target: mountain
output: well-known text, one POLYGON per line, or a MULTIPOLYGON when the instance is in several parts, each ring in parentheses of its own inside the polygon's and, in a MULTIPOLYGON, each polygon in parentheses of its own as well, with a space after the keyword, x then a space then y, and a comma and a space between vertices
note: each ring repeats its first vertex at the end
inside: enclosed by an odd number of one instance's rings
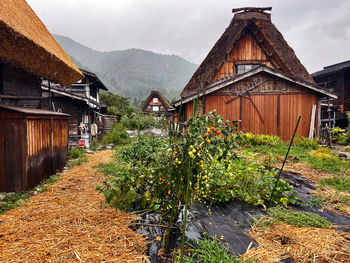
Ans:
POLYGON ((138 103, 146 98, 152 90, 158 90, 169 99, 174 97, 178 98, 180 93, 191 77, 198 66, 176 55, 165 55, 139 49, 130 49, 119 51, 100 52, 83 45, 67 37, 58 35, 53 35, 56 40, 79 67, 96 73, 113 93, 130 98, 131 102, 138 103))

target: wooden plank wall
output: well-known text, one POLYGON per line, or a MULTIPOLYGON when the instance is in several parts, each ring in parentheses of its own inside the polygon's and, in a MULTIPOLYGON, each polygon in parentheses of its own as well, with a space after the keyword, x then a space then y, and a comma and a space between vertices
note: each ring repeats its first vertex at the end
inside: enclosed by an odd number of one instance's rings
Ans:
POLYGON ((25 177, 25 173, 24 166, 25 156, 23 152, 25 145, 25 138, 23 138, 24 130, 24 120, 17 115, 12 115, 13 119, 7 118, 0 118, 0 192, 10 191, 13 192, 18 192, 22 190, 21 188, 26 181, 25 177))
POLYGON ((23 187, 27 189, 35 186, 41 182, 47 175, 52 173, 52 151, 51 144, 52 146, 51 129, 51 119, 28 119, 27 122, 27 164, 26 162, 27 181, 23 187))
POLYGON ((270 67, 273 67, 271 63, 268 60, 264 52, 252 35, 248 34, 241 39, 231 53, 228 58, 220 68, 217 74, 214 79, 214 82, 218 80, 233 76, 235 75, 234 68, 235 64, 252 64, 256 63, 260 64, 264 64, 270 67))
POLYGON ((289 140, 291 137, 295 127, 299 114, 302 114, 302 119, 297 134, 301 136, 308 137, 310 125, 312 105, 317 103, 315 95, 309 94, 260 94, 258 95, 253 95, 252 97, 262 117, 263 121, 260 118, 258 113, 251 100, 244 98, 239 98, 230 103, 226 104, 224 98, 228 100, 230 96, 214 95, 208 95, 205 99, 205 114, 215 109, 223 118, 231 120, 242 120, 240 127, 241 130, 245 132, 251 132, 255 134, 263 134, 278 135, 284 140, 289 140))

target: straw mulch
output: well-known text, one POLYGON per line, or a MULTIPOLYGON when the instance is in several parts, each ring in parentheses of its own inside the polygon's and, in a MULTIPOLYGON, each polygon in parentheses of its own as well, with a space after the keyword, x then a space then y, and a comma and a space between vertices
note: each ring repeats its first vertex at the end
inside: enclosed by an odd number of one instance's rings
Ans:
POLYGON ((350 262, 350 236, 346 235, 347 233, 339 234, 335 231, 331 229, 324 229, 309 227, 296 227, 282 223, 272 225, 265 230, 255 227, 249 232, 249 235, 258 242, 259 246, 252 249, 244 255, 244 259, 253 258, 258 262, 279 262, 284 259, 291 258, 295 263, 304 262, 319 262, 323 263, 338 262, 350 262))
POLYGON ((48 191, 32 197, 26 204, 0 216, 0 262, 149 262, 145 255, 146 243, 142 237, 128 228, 134 217, 124 212, 117 212, 114 208, 101 206, 101 201, 105 198, 94 189, 102 181, 103 176, 97 173, 94 166, 101 162, 108 162, 112 160, 113 151, 103 151, 91 155, 88 162, 70 169, 63 175, 59 181, 49 187, 48 191))

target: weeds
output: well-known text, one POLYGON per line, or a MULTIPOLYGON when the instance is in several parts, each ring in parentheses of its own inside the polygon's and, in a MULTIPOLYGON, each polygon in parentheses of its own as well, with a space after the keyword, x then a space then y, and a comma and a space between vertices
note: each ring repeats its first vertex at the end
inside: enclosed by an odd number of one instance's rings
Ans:
POLYGON ((287 209, 280 206, 276 206, 276 207, 269 208, 267 211, 268 215, 279 221, 282 221, 294 226, 302 227, 303 226, 311 227, 324 228, 330 228, 331 224, 327 219, 318 215, 307 212, 298 212, 287 209))
POLYGON ((330 186, 340 191, 345 191, 350 192, 350 177, 340 177, 338 178, 332 178, 322 179, 319 183, 323 186, 330 186))
POLYGON ((18 193, 3 193, 4 197, 0 202, 0 214, 2 214, 13 209, 14 209, 22 204, 32 196, 40 192, 40 193, 45 192, 48 190, 48 185, 52 184, 57 181, 59 180, 59 175, 55 174, 57 175, 53 175, 47 179, 43 180, 39 185, 32 189, 27 191, 25 191, 18 193))
POLYGON ((70 168, 88 161, 88 159, 86 155, 85 148, 80 146, 78 146, 70 149, 68 157, 71 161, 68 165, 70 168))
POLYGON ((103 144, 107 144, 124 145, 130 143, 130 138, 126 131, 125 127, 120 123, 115 123, 112 130, 102 138, 102 142, 103 144))
MULTIPOLYGON (((251 262, 250 260, 246 261, 238 258, 231 254, 229 254, 228 249, 224 246, 215 238, 210 238, 206 233, 201 240, 190 242, 188 245, 190 247, 189 252, 190 252, 188 256, 184 258, 183 262, 188 263, 200 262, 211 263, 216 263, 220 262, 225 263, 246 263, 251 262)), ((180 256, 178 256, 176 262, 180 262, 180 256)))

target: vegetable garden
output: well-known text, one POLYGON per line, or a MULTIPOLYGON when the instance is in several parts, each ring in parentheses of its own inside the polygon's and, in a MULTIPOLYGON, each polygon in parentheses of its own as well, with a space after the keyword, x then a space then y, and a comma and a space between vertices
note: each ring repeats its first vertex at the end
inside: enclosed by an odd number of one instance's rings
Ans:
MULTIPOLYGON (((276 180, 277 169, 273 167, 273 158, 266 156, 263 162, 255 157, 249 147, 262 146, 281 150, 275 156, 285 155, 286 147, 277 137, 262 135, 243 134, 237 131, 237 122, 231 122, 224 120, 213 111, 207 115, 193 115, 181 129, 177 124, 170 122, 169 127, 169 138, 149 137, 138 136, 134 142, 126 146, 118 148, 115 155, 116 161, 111 163, 100 165, 100 169, 111 177, 96 188, 104 194, 107 202, 119 209, 130 211, 153 211, 160 214, 160 224, 165 224, 167 227, 162 239, 163 252, 168 252, 170 237, 179 218, 183 218, 183 230, 186 229, 187 208, 194 201, 205 203, 210 214, 210 205, 236 200, 265 209, 270 206, 282 205, 286 206, 300 202, 293 187, 283 179, 276 180), (275 185, 277 186, 274 193, 272 194, 275 185)), ((298 138, 296 142, 298 149, 318 149, 317 143, 313 140, 298 138)), ((184 242, 182 242, 182 251, 179 259, 183 261, 184 242)))

